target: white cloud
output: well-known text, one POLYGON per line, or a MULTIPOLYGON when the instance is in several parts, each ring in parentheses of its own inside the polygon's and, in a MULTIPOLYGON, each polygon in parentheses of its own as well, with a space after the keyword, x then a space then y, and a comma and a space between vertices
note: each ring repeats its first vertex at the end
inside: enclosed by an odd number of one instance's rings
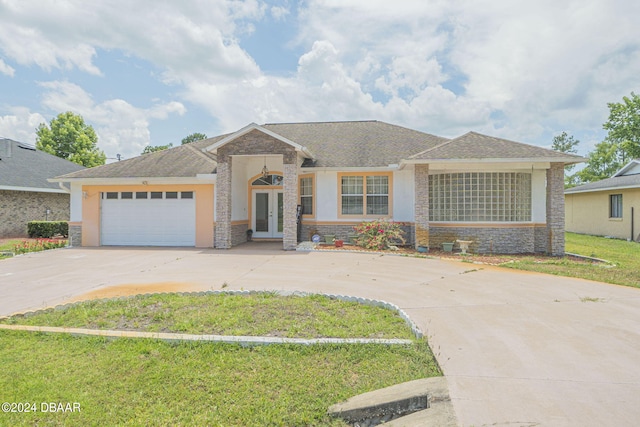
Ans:
POLYGON ((16 70, 7 64, 0 58, 0 73, 4 74, 10 77, 13 77, 16 70))
POLYGON ((41 114, 31 112, 27 107, 14 107, 10 109, 9 114, 0 117, 0 136, 33 145, 35 145, 36 139, 36 129, 40 123, 45 123, 46 119, 41 114))
POLYGON ((87 124, 91 124, 98 135, 98 146, 111 158, 115 158, 118 153, 126 159, 140 154, 146 145, 151 144, 149 127, 151 120, 163 120, 174 114, 183 115, 186 111, 184 105, 178 102, 158 103, 147 109, 135 107, 123 99, 113 99, 100 103, 95 103, 90 94, 77 85, 68 82, 52 81, 39 84, 48 91, 43 95, 42 104, 50 110, 58 112, 71 111, 82 116, 87 124))

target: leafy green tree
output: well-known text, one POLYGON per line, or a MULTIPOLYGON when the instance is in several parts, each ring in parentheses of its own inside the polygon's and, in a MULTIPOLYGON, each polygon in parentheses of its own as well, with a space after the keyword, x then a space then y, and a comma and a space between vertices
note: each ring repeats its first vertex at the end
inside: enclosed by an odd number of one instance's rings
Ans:
POLYGON ((627 161, 627 157, 625 153, 621 148, 619 143, 606 139, 596 145, 594 151, 588 154, 589 159, 585 168, 577 173, 579 180, 583 183, 596 181, 610 177, 622 167, 627 161))
POLYGON ((145 154, 155 152, 162 151, 167 149, 173 147, 173 143, 170 143, 166 145, 154 146, 149 145, 145 147, 141 154, 145 154))
POLYGON ((97 136, 92 126, 85 124, 84 120, 81 116, 68 111, 64 113, 60 113, 57 117, 51 120, 48 127, 45 123, 41 123, 36 130, 36 145, 37 149, 87 167, 92 167, 105 164, 106 156, 103 151, 97 147, 97 136))
POLYGON ((631 91, 631 97, 623 96, 623 102, 619 103, 609 103, 610 114, 608 120, 602 127, 608 131, 607 139, 611 142, 619 145, 625 159, 640 158, 640 97, 631 91))
MULTIPOLYGON (((564 130, 562 133, 558 135, 553 138, 552 149, 556 151, 567 153, 576 154, 577 152, 577 146, 580 141, 576 139, 572 136, 568 135, 564 130)), ((568 173, 576 166, 574 165, 566 165, 565 168, 565 189, 576 185, 577 181, 577 177, 568 173)))
POLYGON ((194 142, 208 138, 207 137, 207 135, 203 133, 192 133, 181 140, 182 145, 194 142))

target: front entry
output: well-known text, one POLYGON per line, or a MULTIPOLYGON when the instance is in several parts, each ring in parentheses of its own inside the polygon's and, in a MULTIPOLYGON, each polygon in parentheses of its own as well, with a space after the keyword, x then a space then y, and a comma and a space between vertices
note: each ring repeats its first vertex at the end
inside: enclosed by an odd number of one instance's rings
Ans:
POLYGON ((284 194, 283 189, 254 189, 252 192, 252 227, 254 231, 253 238, 283 238, 283 218, 284 194))

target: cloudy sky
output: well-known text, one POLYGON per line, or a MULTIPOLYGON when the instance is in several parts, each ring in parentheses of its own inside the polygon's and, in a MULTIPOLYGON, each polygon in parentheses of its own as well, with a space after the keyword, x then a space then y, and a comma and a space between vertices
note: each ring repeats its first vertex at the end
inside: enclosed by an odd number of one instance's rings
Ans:
POLYGON ((605 136, 602 127, 608 116, 607 102, 620 102, 623 96, 640 91, 640 2, 625 0, 414 0, 249 0, 245 1, 203 0, 100 0, 0 0, 0 136, 35 144, 35 127, 67 110, 81 114, 99 135, 99 145, 110 158, 137 156, 146 145, 179 144, 183 137, 196 131, 212 136, 236 130, 250 123, 377 119, 450 138, 473 131, 549 147, 553 136, 565 131, 581 140, 580 154, 585 154, 605 136))

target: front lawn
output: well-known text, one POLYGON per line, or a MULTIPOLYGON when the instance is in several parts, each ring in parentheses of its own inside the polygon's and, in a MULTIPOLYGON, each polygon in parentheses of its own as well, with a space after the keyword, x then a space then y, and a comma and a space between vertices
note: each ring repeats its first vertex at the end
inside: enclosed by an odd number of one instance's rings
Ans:
MULTIPOLYGON (((346 426, 343 422, 326 417, 328 406, 354 395, 410 380, 442 375, 425 340, 416 340, 410 345, 276 345, 252 347, 218 343, 196 342, 169 343, 150 339, 110 339, 1 330, 0 335, 0 402, 35 403, 36 413, 0 413, 0 425, 63 425, 68 426, 133 425, 211 425, 232 426, 267 425, 300 426, 317 425, 346 426), (67 404, 69 408, 80 406, 80 412, 55 413, 41 412, 42 404, 48 402, 67 404)), ((324 336, 405 338, 411 336, 409 329, 393 311, 338 301, 323 297, 281 297, 268 293, 255 295, 166 295, 144 296, 110 301, 81 303, 65 310, 51 311, 29 317, 15 317, 4 323, 28 323, 46 326, 60 325, 90 327, 103 322, 105 327, 126 328, 131 325, 165 331, 176 330, 192 333, 219 331, 252 334, 263 333, 313 337, 324 336), (282 323, 297 324, 291 329, 282 323)))
POLYGON ((603 263, 577 262, 567 257, 563 258, 548 257, 542 260, 538 257, 525 257, 502 265, 511 268, 547 273, 558 275, 588 279, 608 283, 636 287, 640 287, 640 243, 572 233, 565 233, 565 252, 608 260, 614 265, 603 263))
POLYGON ((273 292, 248 294, 161 294, 137 296, 111 300, 95 300, 74 304, 64 309, 50 309, 35 316, 16 316, 6 319, 0 319, 0 323, 32 325, 144 331, 149 332, 171 332, 197 334, 268 336, 307 338, 333 337, 338 338, 414 338, 404 320, 394 311, 380 307, 367 306, 354 302, 341 301, 322 296, 279 296, 273 292))

